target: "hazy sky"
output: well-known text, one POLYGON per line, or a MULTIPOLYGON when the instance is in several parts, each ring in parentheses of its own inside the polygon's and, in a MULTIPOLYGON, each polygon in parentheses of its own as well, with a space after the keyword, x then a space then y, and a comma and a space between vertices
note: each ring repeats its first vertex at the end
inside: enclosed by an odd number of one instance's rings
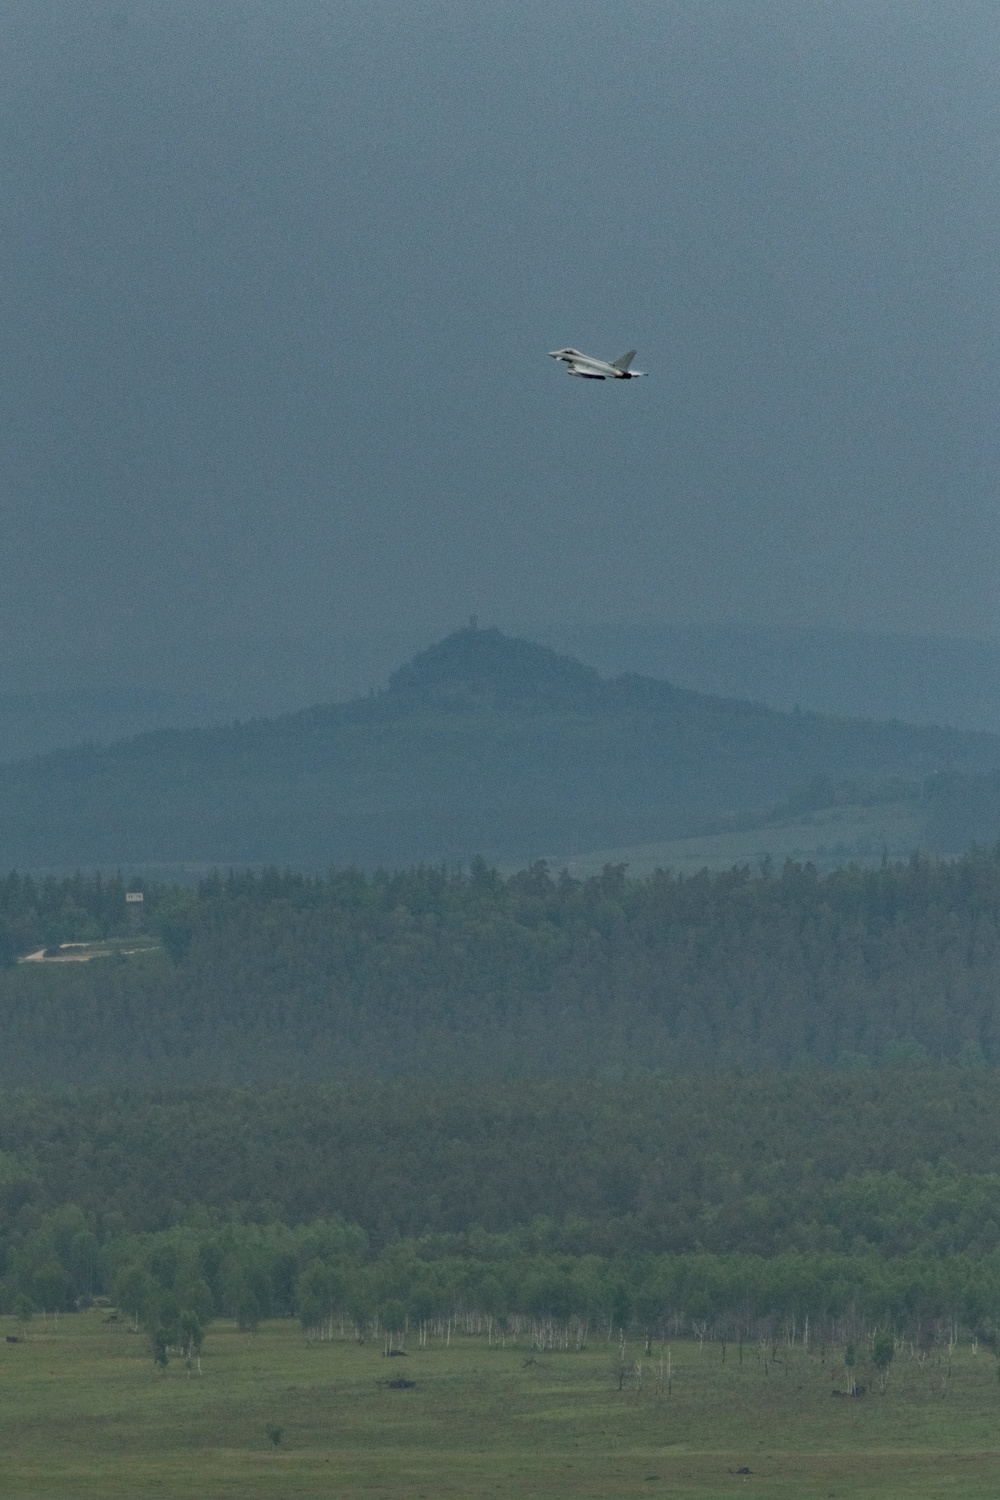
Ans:
POLYGON ((3 0, 0 10, 2 411, 2 655, 277 632, 441 634, 475 610, 483 621, 602 619, 727 620, 998 636, 1000 9, 990 0, 113 0, 3 0), (612 357, 636 345, 649 380, 614 386, 571 380, 544 354, 563 343, 612 357))

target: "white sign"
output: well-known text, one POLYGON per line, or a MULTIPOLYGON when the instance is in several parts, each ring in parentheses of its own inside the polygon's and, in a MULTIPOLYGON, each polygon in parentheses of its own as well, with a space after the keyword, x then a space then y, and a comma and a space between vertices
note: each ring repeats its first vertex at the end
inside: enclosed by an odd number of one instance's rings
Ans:
POLYGON ((140 903, 144 901, 144 896, 142 892, 125 892, 125 901, 128 903, 140 903))

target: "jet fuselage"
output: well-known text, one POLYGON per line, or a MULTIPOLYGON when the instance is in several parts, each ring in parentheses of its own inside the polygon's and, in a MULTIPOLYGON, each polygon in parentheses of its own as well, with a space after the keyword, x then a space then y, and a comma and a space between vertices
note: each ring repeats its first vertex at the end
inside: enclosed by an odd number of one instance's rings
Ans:
POLYGON ((608 379, 628 379, 644 376, 646 372, 634 371, 629 368, 635 356, 636 350, 630 351, 613 362, 604 361, 584 354, 572 348, 566 348, 550 352, 549 357, 566 364, 568 374, 582 378, 603 380, 608 379))

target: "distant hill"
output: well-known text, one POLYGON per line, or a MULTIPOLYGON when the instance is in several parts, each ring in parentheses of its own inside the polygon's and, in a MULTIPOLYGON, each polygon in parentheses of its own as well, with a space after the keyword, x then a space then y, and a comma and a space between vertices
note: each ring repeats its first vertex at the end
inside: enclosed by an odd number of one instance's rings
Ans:
POLYGON ((197 695, 133 687, 112 687, 87 685, 83 687, 0 692, 0 761, 14 760, 81 743, 104 744, 157 729, 213 725, 234 711, 227 703, 197 695))
POLYGON ((608 679, 577 660, 497 631, 468 628, 450 636, 395 672, 384 692, 246 724, 156 732, 110 745, 69 750, 0 767, 0 861, 28 868, 177 862, 399 865, 415 861, 466 860, 475 854, 510 862, 551 852, 618 847, 690 834, 727 818, 759 815, 804 786, 987 773, 1000 766, 1000 738, 986 734, 779 712, 750 702, 711 697, 634 674, 608 679))
MULTIPOLYGON (((103 742, 152 730, 283 714, 314 703, 348 700, 386 681, 392 669, 428 643, 427 627, 413 622, 407 629, 348 627, 334 620, 282 631, 254 630, 250 621, 237 633, 119 641, 113 648, 55 655, 42 651, 0 652, 0 759, 12 758, 19 743, 22 756, 94 739, 103 742)), ((1000 733, 1000 640, 904 635, 861 630, 683 622, 655 618, 558 620, 541 615, 535 620, 495 620, 507 634, 526 638, 595 666, 605 678, 634 673, 710 695, 751 699, 788 712, 798 707, 838 717, 890 720, 1000 733)))
POLYGON ((677 685, 720 696, 750 698, 787 711, 796 706, 835 716, 946 725, 964 729, 1000 732, 1000 641, 936 636, 909 636, 867 631, 734 624, 589 621, 555 626, 541 622, 538 628, 519 631, 560 651, 567 651, 597 666, 604 676, 631 671, 669 680, 677 685))

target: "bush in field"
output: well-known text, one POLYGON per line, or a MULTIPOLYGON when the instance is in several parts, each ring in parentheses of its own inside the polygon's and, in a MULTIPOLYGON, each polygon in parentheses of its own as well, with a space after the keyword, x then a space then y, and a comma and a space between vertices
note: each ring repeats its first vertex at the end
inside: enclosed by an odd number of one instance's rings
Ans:
POLYGON ((872 1360, 879 1373, 880 1383, 880 1390, 884 1394, 887 1382, 889 1368, 894 1357, 895 1347, 893 1335, 889 1332, 884 1331, 876 1335, 873 1343, 872 1360))

